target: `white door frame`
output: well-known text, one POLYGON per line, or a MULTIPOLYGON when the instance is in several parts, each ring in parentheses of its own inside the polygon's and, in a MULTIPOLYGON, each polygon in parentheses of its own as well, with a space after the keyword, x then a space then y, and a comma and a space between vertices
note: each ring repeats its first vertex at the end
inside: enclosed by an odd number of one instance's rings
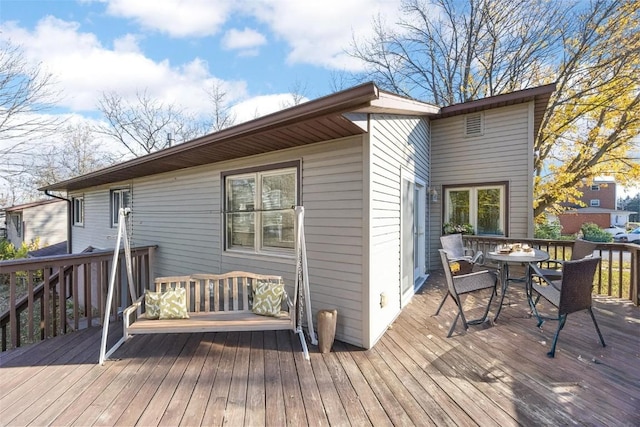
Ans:
POLYGON ((411 172, 401 168, 400 193, 400 298, 401 308, 411 299, 417 289, 422 283, 425 277, 426 253, 426 182, 417 177, 411 172), (411 212, 405 211, 405 199, 408 195, 412 201, 411 212), (412 227, 410 247, 406 245, 405 238, 409 232, 405 227, 412 227), (412 254, 411 270, 407 271, 407 263, 405 257, 409 255, 408 251, 412 254), (411 195, 405 194, 405 182, 410 182, 412 191, 411 195), (409 214, 411 223, 406 222, 409 214))

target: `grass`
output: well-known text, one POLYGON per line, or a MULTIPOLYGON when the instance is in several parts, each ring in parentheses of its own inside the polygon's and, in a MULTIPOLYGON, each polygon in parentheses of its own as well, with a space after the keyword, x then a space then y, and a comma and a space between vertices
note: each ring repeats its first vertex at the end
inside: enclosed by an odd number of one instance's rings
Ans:
MULTIPOLYGON (((620 297, 624 299, 631 299, 630 291, 631 277, 631 263, 627 261, 622 263, 614 260, 610 265, 609 260, 601 259, 600 282, 602 286, 598 293, 602 295, 610 295, 616 297, 620 297), (611 271, 611 282, 609 285, 609 271, 611 271), (622 270, 622 277, 620 277, 620 270, 622 270)), ((597 276, 595 282, 597 291, 598 281, 597 283, 597 276)))

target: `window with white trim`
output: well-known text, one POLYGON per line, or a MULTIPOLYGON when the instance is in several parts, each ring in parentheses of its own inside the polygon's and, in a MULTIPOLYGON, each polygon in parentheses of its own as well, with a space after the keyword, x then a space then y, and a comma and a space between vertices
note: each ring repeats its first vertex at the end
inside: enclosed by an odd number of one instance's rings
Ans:
POLYGON ((506 235, 506 229, 507 211, 506 202, 507 184, 503 183, 487 184, 476 186, 445 187, 444 222, 453 225, 460 225, 471 224, 476 235, 506 235))
POLYGON ((598 199, 591 199, 590 202, 590 206, 593 207, 599 207, 600 205, 600 200, 598 199))
POLYGON ((298 204, 298 167, 272 167, 248 172, 223 174, 225 201, 225 249, 232 251, 248 251, 256 253, 290 253, 294 250, 295 214, 292 208, 298 204))
POLYGON ((600 189, 600 185, 598 184, 592 184, 591 187, 591 191, 599 191, 600 189))
POLYGON ((73 222, 72 222, 74 226, 84 226, 84 196, 77 196, 72 198, 72 208, 73 222))
POLYGON ((119 216, 119 212, 120 208, 124 208, 131 207, 131 193, 130 189, 126 188, 117 189, 111 190, 111 227, 118 227, 119 216))

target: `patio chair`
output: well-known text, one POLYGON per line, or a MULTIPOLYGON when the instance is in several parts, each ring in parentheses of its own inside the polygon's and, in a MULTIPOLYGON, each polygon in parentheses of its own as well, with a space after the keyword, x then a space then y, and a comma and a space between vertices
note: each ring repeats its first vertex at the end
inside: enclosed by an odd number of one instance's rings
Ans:
POLYGON ((559 334, 565 325, 568 314, 579 311, 587 310, 591 317, 603 347, 606 346, 592 310, 592 290, 595 272, 600 259, 599 257, 587 257, 579 260, 563 262, 561 280, 549 280, 540 270, 538 266, 532 264, 532 269, 543 279, 542 283, 532 283, 532 292, 535 291, 538 295, 535 300, 530 300, 533 311, 538 320, 538 327, 542 327, 543 319, 538 312, 537 305, 541 296, 558 309, 558 317, 553 319, 559 321, 550 351, 546 353, 548 357, 554 357, 559 334))
MULTIPOLYGON (((449 261, 457 261, 460 267, 458 274, 466 274, 471 272, 476 264, 482 265, 484 262, 484 256, 482 251, 476 251, 471 248, 465 247, 462 238, 462 234, 449 234, 440 237, 442 248, 447 254, 449 261)), ((437 309, 435 315, 438 315, 449 294, 445 294, 437 309)))
POLYGON ((493 298, 496 293, 497 282, 498 282, 497 276, 493 271, 485 270, 472 272, 465 274, 461 274, 454 276, 451 269, 451 265, 460 261, 453 261, 448 258, 447 252, 443 249, 439 249, 448 288, 445 298, 449 295, 452 297, 458 308, 458 312, 452 324, 448 333, 447 338, 451 336, 460 317, 465 331, 470 324, 480 324, 486 321, 493 298), (487 306, 482 317, 471 320, 467 320, 463 311, 461 296, 473 292, 484 290, 485 289, 491 289, 491 294, 487 306))
POLYGON ((450 234, 441 236, 440 239, 442 247, 445 250, 450 261, 456 261, 462 259, 468 261, 473 264, 482 264, 484 260, 483 251, 477 251, 471 248, 465 246, 462 238, 462 234, 450 234))
MULTIPOLYGON (((570 258, 571 261, 593 256, 593 253, 597 246, 596 243, 587 241, 577 238, 573 246, 570 258)), ((544 262, 547 266, 547 268, 540 268, 538 269, 541 274, 549 280, 560 280, 562 276, 562 264, 566 261, 562 260, 548 260, 544 262), (555 267, 551 267, 552 264, 555 267)), ((539 277, 540 275, 537 271, 533 277, 539 277)))

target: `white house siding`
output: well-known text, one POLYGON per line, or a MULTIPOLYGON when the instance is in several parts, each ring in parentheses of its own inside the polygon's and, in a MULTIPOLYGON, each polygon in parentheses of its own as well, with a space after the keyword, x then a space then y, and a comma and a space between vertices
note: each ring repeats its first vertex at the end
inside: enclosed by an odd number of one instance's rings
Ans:
MULTIPOLYGON (((99 249, 113 248, 115 244, 115 239, 117 235, 117 229, 111 227, 110 218, 110 189, 117 187, 112 186, 108 187, 96 187, 80 192, 69 193, 69 198, 79 196, 84 196, 84 217, 82 226, 72 226, 72 252, 77 253, 81 252, 90 246, 99 249)), ((123 184, 116 188, 123 188, 123 184)))
POLYGON ((43 247, 62 242, 67 240, 67 205, 65 201, 60 200, 55 202, 41 204, 25 208, 21 210, 22 220, 22 235, 18 237, 11 218, 13 214, 11 214, 7 217, 8 231, 8 240, 12 242, 18 248, 22 242, 30 243, 36 240, 39 240, 39 247, 43 247))
POLYGON ((426 119, 412 116, 404 117, 384 115, 373 115, 371 121, 369 166, 370 172, 370 197, 369 286, 368 306, 369 314, 369 326, 367 347, 373 346, 389 325, 400 312, 400 284, 401 280, 400 261, 401 234, 400 229, 401 207, 401 169, 409 172, 426 183, 429 183, 429 123, 426 119), (381 309, 380 297, 382 293, 386 294, 388 304, 381 309))
POLYGON ((441 269, 436 249, 440 246, 439 237, 442 233, 442 222, 444 195, 442 191, 442 185, 467 184, 505 181, 509 183, 508 197, 509 211, 508 221, 509 237, 529 237, 531 232, 532 204, 532 158, 533 154, 532 137, 533 107, 531 102, 488 110, 484 111, 484 132, 482 136, 472 137, 464 137, 464 115, 456 116, 432 121, 432 139, 437 142, 432 145, 432 185, 439 190, 440 199, 431 214, 431 264, 441 269))
MULTIPOLYGON (((356 137, 198 167, 137 179, 132 182, 132 240, 134 245, 159 245, 155 255, 155 276, 187 274, 197 272, 221 272, 240 270, 282 275, 291 292, 295 274, 295 263, 292 257, 226 253, 222 252, 221 172, 291 161, 300 159, 302 166, 302 196, 305 209, 305 229, 313 314, 324 308, 339 310, 336 338, 363 347, 362 259, 363 223, 362 193, 363 183, 362 138, 356 137)), ((82 249, 88 245, 113 248, 115 229, 109 227, 109 189, 123 187, 115 184, 107 187, 84 192, 85 214, 84 227, 74 227, 74 251, 82 249)))

